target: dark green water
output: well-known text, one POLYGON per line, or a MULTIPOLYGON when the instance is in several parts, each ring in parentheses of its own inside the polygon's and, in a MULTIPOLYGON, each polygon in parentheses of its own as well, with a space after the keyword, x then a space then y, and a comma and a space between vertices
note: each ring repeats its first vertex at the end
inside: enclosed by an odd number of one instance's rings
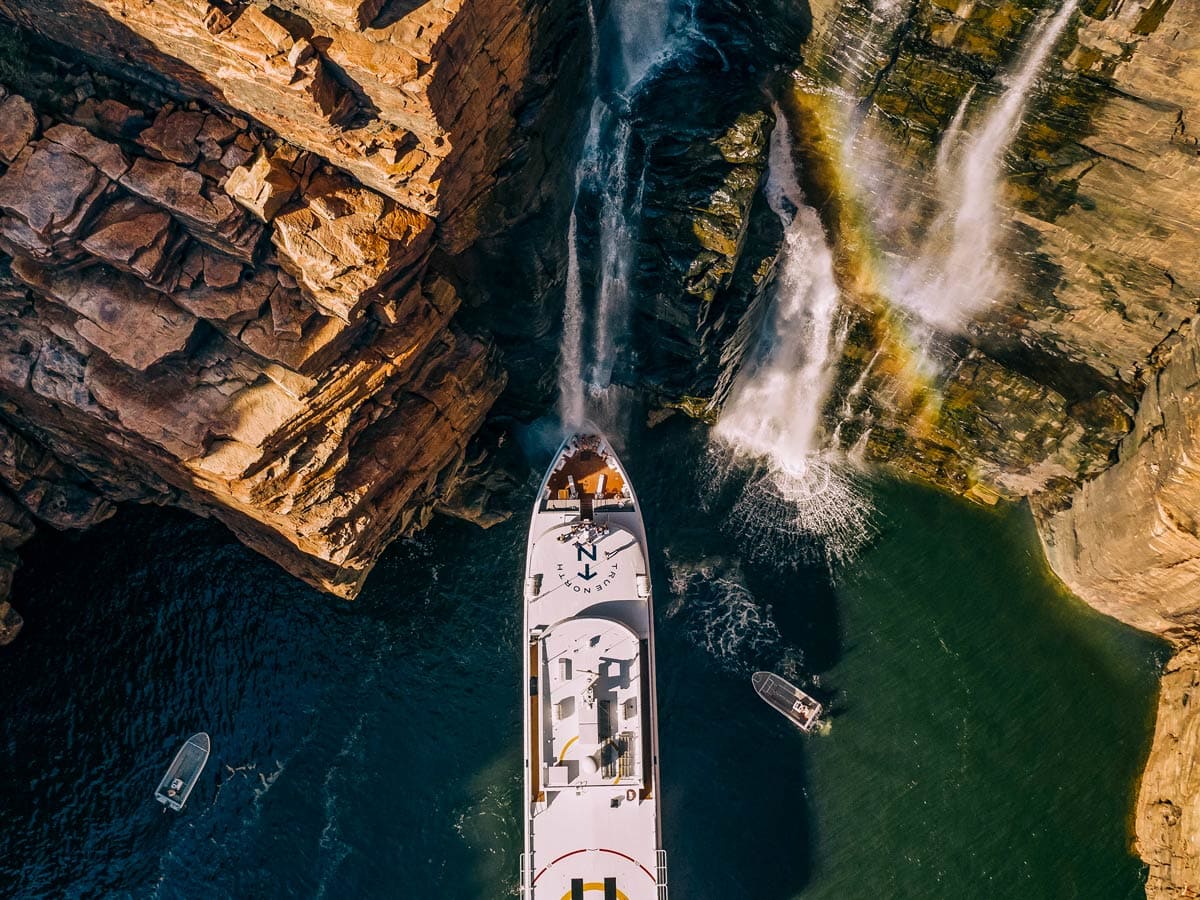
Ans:
MULTIPOLYGON (((30 548, 14 597, 28 624, 18 642, 0 654, 0 894, 15 896, 500 898, 513 891, 519 850, 520 720, 519 595, 524 516, 488 532, 447 520, 388 551, 360 600, 348 605, 316 595, 233 541, 219 526, 163 510, 130 510, 85 536, 42 535, 30 548), (183 814, 164 814, 150 795, 178 742, 201 727, 213 734, 213 760, 183 814)), ((670 423, 633 441, 624 455, 645 506, 656 555, 664 813, 675 900, 806 898, 1132 898, 1140 895, 1141 867, 1128 851, 1127 814, 1148 741, 1160 647, 1066 599, 1045 578, 1026 514, 982 511, 912 486, 885 484, 876 489, 876 540, 832 583, 822 569, 771 557, 791 540, 749 551, 730 536, 729 512, 738 485, 707 491, 701 430, 670 423), (832 704, 831 733, 803 738, 752 694, 748 674, 762 665, 791 669, 832 704)))

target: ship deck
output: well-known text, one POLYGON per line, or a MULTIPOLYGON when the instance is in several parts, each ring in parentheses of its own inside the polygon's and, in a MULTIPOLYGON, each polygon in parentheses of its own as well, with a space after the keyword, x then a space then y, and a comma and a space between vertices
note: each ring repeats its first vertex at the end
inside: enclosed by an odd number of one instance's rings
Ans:
POLYGON ((660 899, 661 862, 656 783, 657 769, 653 695, 651 603, 644 532, 631 490, 620 466, 603 445, 587 438, 567 444, 548 476, 531 524, 526 576, 526 608, 530 693, 526 731, 527 774, 524 800, 528 812, 524 891, 527 900, 660 899), (597 501, 587 516, 590 497, 597 501))
POLYGON ((548 484, 551 497, 557 499, 570 499, 572 484, 576 485, 579 492, 594 499, 616 498, 624 493, 625 483, 623 475, 602 455, 590 447, 583 447, 563 457, 563 466, 552 472, 548 484))

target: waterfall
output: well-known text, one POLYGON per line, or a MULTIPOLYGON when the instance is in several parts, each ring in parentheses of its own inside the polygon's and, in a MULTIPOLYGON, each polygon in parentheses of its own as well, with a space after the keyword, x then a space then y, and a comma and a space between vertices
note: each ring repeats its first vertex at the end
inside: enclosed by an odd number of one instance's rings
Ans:
MULTIPOLYGON (((758 346, 739 371, 713 435, 716 461, 748 475, 735 512, 735 527, 768 553, 795 552, 786 537, 817 538, 826 555, 837 559, 855 551, 870 530, 870 507, 848 463, 836 450, 837 439, 825 433, 823 417, 845 337, 838 327, 840 298, 833 253, 817 212, 808 205, 797 182, 789 124, 779 108, 769 156, 767 200, 784 225, 784 239, 776 264, 772 301, 758 346)), ((1030 25, 1031 40, 977 129, 968 128, 969 92, 954 116, 938 148, 934 172, 939 212, 918 243, 919 252, 884 277, 892 300, 910 309, 930 328, 953 330, 972 312, 994 299, 1003 284, 997 254, 1001 225, 998 202, 1005 153, 1017 134, 1032 90, 1075 9, 1076 0, 1068 0, 1062 8, 1030 25)), ((859 94, 874 53, 892 38, 898 4, 883 2, 873 8, 862 32, 832 52, 830 63, 842 83, 832 92, 846 108, 840 161, 876 234, 905 229, 898 202, 917 185, 888 159, 887 146, 872 134, 859 94)), ((872 359, 847 397, 841 413, 848 414, 853 396, 865 389, 872 359)), ((852 450, 858 458, 866 454, 870 418, 852 450)))
POLYGON ((789 125, 781 110, 776 106, 777 125, 772 134, 768 163, 767 199, 786 229, 777 265, 773 307, 758 346, 737 377, 716 428, 716 435, 745 454, 770 457, 776 466, 794 477, 802 477, 819 445, 822 407, 830 386, 839 347, 835 345, 835 318, 841 297, 835 278, 833 257, 817 212, 807 205, 796 179, 789 125))
POLYGON ((575 179, 575 196, 569 221, 567 272, 563 327, 560 347, 559 416, 565 428, 576 428, 588 419, 603 420, 618 401, 609 395, 617 355, 628 333, 631 311, 631 276, 642 212, 643 178, 631 182, 629 171, 635 134, 631 122, 607 100, 617 95, 621 107, 629 104, 661 64, 695 35, 688 29, 672 35, 672 4, 663 0, 613 0, 605 23, 598 23, 589 3, 593 58, 591 74, 593 99, 588 131, 575 179), (581 222, 580 215, 597 208, 597 220, 581 222), (583 272, 593 273, 594 284, 584 284, 583 272), (611 70, 601 69, 603 60, 610 60, 611 70), (581 196, 599 201, 581 204, 581 196), (580 236, 596 234, 594 242, 580 236), (580 258, 591 249, 595 255, 580 258))
POLYGON ((642 81, 667 48, 671 11, 671 4, 665 0, 613 0, 612 18, 617 31, 621 65, 621 71, 616 79, 618 90, 628 92, 642 81))
POLYGON ((569 220, 568 235, 568 264, 566 282, 563 329, 561 341, 559 377, 559 415, 564 424, 574 426, 581 424, 584 418, 584 393, 582 368, 583 320, 585 314, 582 307, 582 289, 577 247, 577 223, 576 210, 572 209, 569 220))
MULTIPOLYGON (((583 423, 585 416, 585 391, 587 362, 584 355, 584 332, 587 315, 585 307, 579 253, 578 220, 579 198, 585 183, 596 169, 598 149, 605 107, 598 97, 593 101, 589 121, 589 128, 575 176, 574 200, 569 218, 567 241, 567 269, 562 333, 560 338, 559 389, 559 417, 566 427, 577 427, 583 423)), ((598 53, 595 20, 591 18, 593 39, 593 53, 598 53)), ((597 75, 597 63, 594 58, 592 68, 593 82, 597 75)))
POLYGON ((617 351, 617 340, 624 336, 629 317, 630 275, 636 244, 635 228, 641 216, 641 187, 633 198, 629 197, 628 169, 632 130, 629 122, 617 121, 613 130, 611 154, 600 189, 602 199, 598 239, 600 270, 593 337, 592 364, 587 380, 590 387, 601 391, 610 385, 617 351))
POLYGON ((968 93, 939 146, 937 176, 944 191, 941 208, 918 255, 897 277, 893 297, 932 326, 945 330, 957 330, 969 315, 994 301, 1004 286, 1004 275, 997 253, 1001 230, 999 198, 1005 152, 1017 135, 1031 91, 1075 9, 1076 0, 1068 0, 1054 15, 1037 20, 1028 30, 1036 37, 1021 56, 1017 69, 1004 82, 1003 91, 988 111, 980 129, 971 136, 963 126, 970 97, 968 93))
POLYGON ((789 124, 781 109, 775 108, 777 123, 772 135, 768 161, 767 200, 784 225, 785 234, 773 285, 773 303, 757 347, 738 374, 713 435, 732 457, 750 461, 752 471, 735 510, 738 530, 753 542, 752 550, 788 547, 780 538, 798 538, 786 552, 803 555, 803 542, 815 536, 821 539, 821 550, 829 559, 842 559, 853 552, 869 530, 869 505, 842 463, 823 447, 822 412, 831 387, 845 333, 837 327, 840 293, 835 277, 833 255, 819 217, 806 202, 797 180, 789 124))

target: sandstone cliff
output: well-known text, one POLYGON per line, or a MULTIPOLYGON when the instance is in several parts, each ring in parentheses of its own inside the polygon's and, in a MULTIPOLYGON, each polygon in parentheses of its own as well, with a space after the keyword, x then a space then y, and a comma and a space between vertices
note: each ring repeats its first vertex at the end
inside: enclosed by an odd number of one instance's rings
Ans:
MULTIPOLYGON (((483 0, 418 5, 370 0, 337 3, 37 2, 4 1, 6 63, 0 69, 0 448, 1 570, 10 578, 15 548, 37 520, 59 527, 84 527, 111 513, 114 501, 173 503, 222 520, 248 544, 325 591, 353 597, 386 541, 423 525, 438 502, 460 492, 469 443, 506 382, 493 349, 457 325, 456 259, 492 226, 496 186, 529 178, 521 161, 565 136, 537 104, 581 37, 561 5, 483 0), (29 46, 35 32, 61 43, 29 46)), ((20 621, 5 605, 0 616, 11 636, 20 621)))
MULTIPOLYGON (((1022 124, 1002 159, 998 249, 1005 266, 997 297, 958 326, 932 335, 888 275, 898 260, 917 256, 938 212, 939 147, 957 133, 979 131, 1025 51, 1059 5, 1021 0, 917 0, 902 5, 828 1, 812 3, 813 28, 797 70, 774 90, 794 129, 796 163, 808 199, 822 216, 843 294, 841 359, 823 410, 825 439, 874 461, 980 500, 1032 498, 1052 566, 1079 596, 1111 615, 1190 647, 1200 621, 1200 470, 1200 355, 1195 322, 1200 303, 1200 148, 1192 119, 1200 102, 1200 2, 1187 0, 1079 4, 1028 94, 1022 124), (860 124, 853 146, 846 143, 848 117, 860 124)), ((705 417, 716 415, 745 346, 730 337, 753 320, 762 280, 770 279, 779 233, 754 232, 755 212, 726 187, 725 162, 701 151, 720 136, 716 131, 676 154, 694 167, 666 189, 706 184, 709 192, 682 205, 676 235, 694 231, 693 245, 675 239, 664 271, 678 274, 642 299, 642 344, 672 356, 666 367, 644 352, 644 371, 629 376, 653 387, 662 402, 705 417), (721 321, 721 342, 712 344, 712 321, 721 321)), ((1195 743, 1184 738, 1191 721, 1177 684, 1196 668, 1194 658, 1182 656, 1170 667, 1137 823, 1140 851, 1152 866, 1149 896, 1195 896, 1199 829, 1187 816, 1195 743)), ((746 97, 740 114, 747 118, 765 110, 764 100, 746 97)), ((662 223, 651 221, 647 230, 653 252, 662 223)), ((653 210, 671 207, 648 193, 653 210)))
POLYGON ((1196 896, 1200 887, 1200 719, 1200 648, 1193 644, 1175 656, 1167 665, 1162 678, 1153 747, 1142 778, 1135 814, 1136 850, 1149 867, 1146 889, 1148 900, 1182 900, 1196 896))
POLYGON ((1074 493, 1069 508, 1045 513, 1040 522, 1049 562, 1078 595, 1104 612, 1143 629, 1167 635, 1180 644, 1200 638, 1200 399, 1200 340, 1190 324, 1175 336, 1167 365, 1151 375, 1150 383, 1141 399, 1133 430, 1121 443, 1119 462, 1074 493))

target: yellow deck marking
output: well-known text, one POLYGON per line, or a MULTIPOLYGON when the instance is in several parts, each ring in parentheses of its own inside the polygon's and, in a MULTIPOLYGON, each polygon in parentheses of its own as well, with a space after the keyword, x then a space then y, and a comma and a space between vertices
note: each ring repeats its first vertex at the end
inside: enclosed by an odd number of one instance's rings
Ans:
POLYGON ((567 741, 560 752, 558 760, 561 764, 571 746, 580 738, 578 734, 567 741))
MULTIPOLYGON (((604 892, 604 884, 600 882, 592 882, 583 884, 583 891, 586 892, 594 890, 604 892)), ((628 896, 621 890, 617 888, 616 893, 618 900, 628 900, 628 896)), ((571 896, 571 891, 569 890, 563 895, 562 900, 570 900, 571 896)))

